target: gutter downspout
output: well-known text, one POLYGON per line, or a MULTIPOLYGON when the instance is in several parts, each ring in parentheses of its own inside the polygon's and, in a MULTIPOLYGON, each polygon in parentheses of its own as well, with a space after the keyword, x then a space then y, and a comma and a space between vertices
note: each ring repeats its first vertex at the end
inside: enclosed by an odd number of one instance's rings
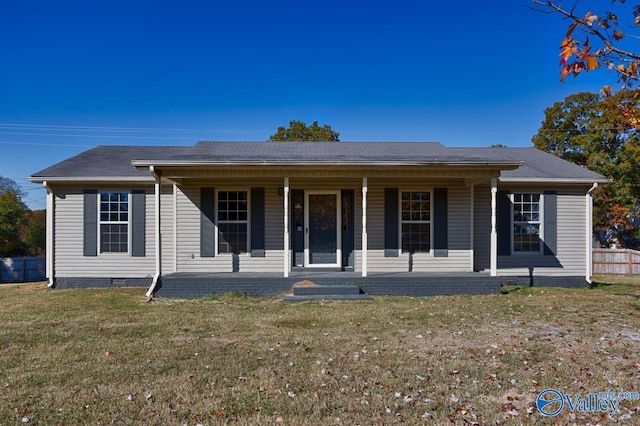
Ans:
POLYGON ((161 179, 160 174, 156 171, 154 166, 149 166, 149 170, 155 179, 154 190, 155 188, 155 257, 155 267, 156 271, 149 289, 146 294, 148 302, 152 299, 158 282, 161 276, 161 231, 160 229, 161 223, 160 216, 161 218, 160 209, 161 208, 160 197, 161 193, 160 188, 161 179))
POLYGON ((592 282, 592 274, 593 262, 592 258, 593 220, 593 201, 592 192, 598 187, 598 183, 596 181, 591 188, 587 191, 585 199, 586 207, 586 221, 585 225, 586 227, 585 231, 586 249, 585 248, 586 256, 586 270, 585 279, 590 285, 592 282))
POLYGON ((53 288, 55 284, 54 253, 55 248, 54 245, 54 202, 55 200, 53 191, 46 180, 42 182, 42 183, 47 192, 46 201, 46 241, 45 245, 46 255, 46 276, 48 279, 47 287, 53 288))

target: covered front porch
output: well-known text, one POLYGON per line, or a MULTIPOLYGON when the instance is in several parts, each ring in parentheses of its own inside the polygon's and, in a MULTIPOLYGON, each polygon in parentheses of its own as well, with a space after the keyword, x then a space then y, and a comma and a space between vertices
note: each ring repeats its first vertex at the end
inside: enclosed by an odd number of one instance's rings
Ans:
MULTIPOLYGON (((161 277, 164 287, 187 275, 201 283, 203 274, 220 279, 222 287, 228 279, 254 280, 272 284, 265 290, 254 284, 248 292, 254 294, 275 294, 291 288, 294 283, 332 267, 340 270, 339 280, 359 283, 373 294, 434 294, 475 293, 487 291, 462 288, 450 291, 451 282, 498 282, 487 277, 497 275, 496 214, 497 172, 492 169, 471 172, 455 170, 442 177, 443 171, 436 169, 375 172, 370 170, 334 171, 330 173, 313 170, 307 172, 250 170, 239 176, 228 170, 213 176, 211 170, 191 171, 197 175, 185 177, 186 171, 170 169, 156 174, 154 225, 157 240, 163 243, 155 246, 156 281, 161 277), (474 193, 477 182, 486 182, 491 204, 481 208, 488 211, 488 224, 493 225, 486 234, 491 261, 485 266, 486 274, 474 274, 474 193), (227 211, 230 205, 243 207, 236 214, 237 239, 229 239, 226 227, 227 211), (423 277, 430 277, 427 285, 423 277), (390 290, 377 289, 392 286, 390 290)), ((222 293, 236 289, 215 290, 218 285, 213 285, 201 294, 222 293)), ((336 278, 325 275, 320 279, 336 278)))

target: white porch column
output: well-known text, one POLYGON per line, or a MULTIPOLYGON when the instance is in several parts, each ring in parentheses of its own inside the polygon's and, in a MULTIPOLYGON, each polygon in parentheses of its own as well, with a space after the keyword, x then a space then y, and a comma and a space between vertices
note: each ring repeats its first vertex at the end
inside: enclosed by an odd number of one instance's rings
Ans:
POLYGON ((177 197, 178 197, 177 193, 178 189, 176 184, 174 182, 173 187, 173 272, 178 272, 178 244, 177 239, 178 230, 177 226, 178 222, 177 214, 178 210, 177 203, 177 197))
POLYGON ((291 269, 290 254, 290 233, 289 226, 290 222, 289 203, 289 178, 285 176, 284 181, 284 277, 289 277, 290 267, 291 269))
POLYGON ((368 181, 367 177, 363 177, 362 182, 362 277, 367 277, 368 273, 368 245, 367 222, 367 203, 368 181))
POLYGON ((155 193, 155 234, 156 250, 155 257, 156 273, 159 277, 162 273, 162 268, 161 231, 161 190, 160 179, 161 178, 157 177, 154 185, 155 193))
POLYGON ((493 178, 491 181, 491 229, 490 252, 490 275, 494 277, 497 276, 497 217, 496 213, 497 209, 497 178, 493 178))
POLYGON ((52 190, 44 180, 43 185, 47 191, 46 202, 46 247, 45 245, 46 253, 46 276, 48 280, 48 287, 53 287, 55 283, 55 272, 54 263, 55 252, 54 239, 54 218, 55 198, 52 190))
POLYGON ((469 234, 470 242, 470 272, 474 272, 475 268, 475 214, 475 184, 470 186, 470 236, 469 234))

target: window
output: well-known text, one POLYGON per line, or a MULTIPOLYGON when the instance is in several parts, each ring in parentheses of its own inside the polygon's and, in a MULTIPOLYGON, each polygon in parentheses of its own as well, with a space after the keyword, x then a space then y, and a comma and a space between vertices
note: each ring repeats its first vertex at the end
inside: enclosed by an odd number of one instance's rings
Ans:
POLYGON ((541 253, 541 226, 542 222, 541 195, 529 193, 514 193, 512 196, 513 218, 513 253, 541 253))
POLYGON ((431 193, 424 191, 401 191, 401 218, 402 242, 401 240, 402 251, 407 253, 424 252, 429 252, 431 247, 431 193))
POLYGON ((248 252, 248 191, 218 191, 217 212, 218 238, 218 253, 223 254, 240 254, 248 252))
POLYGON ((99 204, 99 223, 100 253, 128 253, 129 224, 129 194, 125 192, 106 192, 100 193, 99 204))

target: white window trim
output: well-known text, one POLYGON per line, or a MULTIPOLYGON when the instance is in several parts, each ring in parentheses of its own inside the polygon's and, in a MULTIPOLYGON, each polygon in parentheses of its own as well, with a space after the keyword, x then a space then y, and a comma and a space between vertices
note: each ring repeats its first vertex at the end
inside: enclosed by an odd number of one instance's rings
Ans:
MULTIPOLYGON (((214 224, 215 233, 214 237, 215 251, 214 250, 215 256, 228 257, 237 256, 233 253, 219 253, 219 221, 218 196, 219 192, 238 192, 242 191, 247 193, 247 252, 236 255, 239 256, 251 257, 251 190, 243 187, 232 187, 228 188, 226 187, 221 189, 215 188, 214 213, 215 217, 214 224)), ((224 223, 244 223, 244 221, 221 221, 224 223)))
POLYGON ((510 235, 511 255, 520 256, 535 256, 544 254, 544 193, 540 191, 517 191, 509 194, 511 212, 510 217, 510 235), (514 225, 516 221, 514 219, 514 194, 531 195, 540 195, 539 202, 539 236, 540 242, 538 251, 525 252, 515 251, 514 225))
POLYGON ((131 190, 113 189, 107 190, 98 190, 97 203, 97 254, 100 256, 131 256, 132 234, 131 198, 132 195, 131 190), (101 249, 101 240, 102 236, 101 229, 101 225, 106 224, 124 224, 125 222, 121 221, 101 221, 101 195, 107 193, 105 194, 114 193, 126 193, 128 196, 128 210, 127 212, 128 216, 127 227, 127 252, 103 252, 101 249))
POLYGON ((418 252, 413 254, 433 256, 434 235, 433 228, 434 198, 434 192, 432 187, 428 188, 399 188, 398 197, 398 244, 400 254, 410 254, 403 251, 402 236, 402 225, 404 221, 402 219, 402 192, 428 192, 430 195, 430 221, 408 221, 405 223, 428 223, 430 226, 430 248, 428 252, 418 252))

